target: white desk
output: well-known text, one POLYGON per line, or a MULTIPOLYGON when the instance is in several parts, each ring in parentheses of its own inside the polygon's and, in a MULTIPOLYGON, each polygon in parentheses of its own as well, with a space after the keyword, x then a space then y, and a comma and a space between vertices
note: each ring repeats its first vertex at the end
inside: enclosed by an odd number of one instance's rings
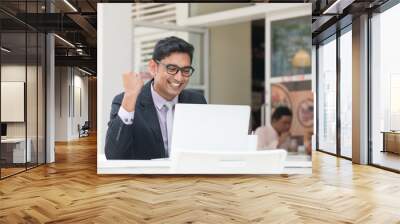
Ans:
MULTIPOLYGON (((172 162, 169 160, 128 160, 107 160, 104 154, 98 154, 97 161, 97 173, 100 174, 180 174, 171 171, 171 166, 172 162)), ((289 154, 286 160, 284 169, 282 174, 312 174, 312 164, 311 157, 300 154, 289 154)))
POLYGON ((289 152, 286 159, 284 171, 288 174, 311 174, 312 172, 312 163, 311 156, 306 154, 305 152, 301 153, 297 153, 289 152))
POLYGON ((28 137, 25 143, 25 138, 7 138, 5 139, 1 139, 1 144, 4 145, 13 145, 12 152, 13 150, 12 157, 13 155, 12 163, 20 163, 31 162, 31 148, 32 142, 30 138, 29 139, 28 137), (26 151, 25 152, 25 147, 27 141, 27 144, 26 151))

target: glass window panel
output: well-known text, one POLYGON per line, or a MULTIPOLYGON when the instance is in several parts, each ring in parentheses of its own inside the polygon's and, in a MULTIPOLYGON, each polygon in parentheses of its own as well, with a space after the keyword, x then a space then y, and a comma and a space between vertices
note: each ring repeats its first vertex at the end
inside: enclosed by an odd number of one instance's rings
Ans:
POLYGON ((352 35, 351 30, 343 34, 340 38, 340 96, 340 108, 341 132, 341 136, 340 140, 341 144, 341 155, 351 158, 352 156, 352 35))
POLYGON ((333 36, 333 40, 323 45, 322 44, 318 49, 318 103, 319 107, 318 111, 319 115, 318 124, 318 137, 319 149, 325 151, 337 154, 336 153, 336 41, 333 36))
POLYGON ((314 107, 313 94, 311 90, 311 83, 310 79, 305 81, 299 81, 285 82, 275 83, 271 84, 271 115, 275 109, 280 106, 286 106, 291 109, 293 114, 292 118, 291 129, 290 127, 291 140, 293 145, 287 150, 292 151, 302 151, 302 147, 308 144, 311 140, 311 136, 313 132, 313 123, 314 113, 313 115, 314 107))
POLYGON ((392 27, 397 27, 397 24, 400 19, 400 3, 384 12, 373 16, 371 21, 372 31, 372 47, 371 51, 372 65, 371 90, 372 94, 371 98, 371 119, 372 123, 371 127, 372 139, 372 163, 393 169, 400 170, 400 123, 398 107, 398 97, 400 94, 399 82, 400 78, 400 65, 398 61, 398 54, 400 51, 400 45, 397 43, 400 37, 400 33, 392 27), (387 132, 385 135, 383 132, 387 132))
POLYGON ((311 41, 312 37, 311 32, 311 17, 308 16, 271 22, 272 60, 271 77, 276 77, 298 75, 311 74, 311 41))
POLYGON ((271 79, 267 81, 270 85, 271 99, 270 97, 271 107, 271 115, 278 106, 286 106, 290 108, 293 114, 290 131, 291 135, 291 145, 285 147, 290 151, 305 153, 305 147, 311 140, 311 136, 313 132, 313 95, 311 89, 311 17, 305 16, 281 20, 271 22, 271 43, 269 43, 271 47, 271 58, 266 60, 271 60, 271 79))

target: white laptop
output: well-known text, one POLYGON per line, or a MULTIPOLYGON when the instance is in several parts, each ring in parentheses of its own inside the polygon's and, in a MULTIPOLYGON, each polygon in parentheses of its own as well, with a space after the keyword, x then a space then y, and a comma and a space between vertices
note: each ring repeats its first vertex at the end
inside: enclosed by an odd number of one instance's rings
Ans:
POLYGON ((256 151, 256 144, 254 144, 255 136, 249 137, 248 133, 250 120, 250 106, 232 105, 190 104, 177 104, 175 108, 171 148, 171 153, 172 169, 174 173, 182 173, 223 174, 250 173, 261 174, 280 173, 283 169, 287 152, 283 150, 256 151))
POLYGON ((174 117, 172 138, 171 147, 171 155, 176 152, 181 150, 202 151, 227 151, 244 151, 243 145, 247 145, 250 116, 250 106, 228 105, 196 104, 177 104, 175 108, 174 117))

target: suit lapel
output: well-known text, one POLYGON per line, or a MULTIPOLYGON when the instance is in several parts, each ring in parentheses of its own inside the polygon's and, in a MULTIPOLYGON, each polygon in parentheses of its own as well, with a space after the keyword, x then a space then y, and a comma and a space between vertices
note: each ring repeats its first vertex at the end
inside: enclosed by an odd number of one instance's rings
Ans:
POLYGON ((149 81, 143 88, 142 94, 140 102, 143 112, 143 116, 146 122, 149 126, 153 133, 157 141, 164 147, 161 131, 158 117, 157 113, 151 94, 151 86, 152 81, 149 81))
POLYGON ((178 103, 185 103, 186 101, 186 95, 184 90, 183 90, 178 97, 178 103))
MULTIPOLYGON (((151 80, 144 86, 142 91, 139 97, 139 101, 138 102, 143 113, 142 114, 144 119, 149 126, 154 135, 156 140, 161 147, 164 148, 164 144, 162 136, 158 117, 157 113, 151 93, 151 84, 154 80, 151 80)), ((186 91, 182 91, 178 98, 178 102, 181 103, 185 103, 187 99, 185 92, 186 91)), ((165 153, 164 149, 162 153, 165 153)))

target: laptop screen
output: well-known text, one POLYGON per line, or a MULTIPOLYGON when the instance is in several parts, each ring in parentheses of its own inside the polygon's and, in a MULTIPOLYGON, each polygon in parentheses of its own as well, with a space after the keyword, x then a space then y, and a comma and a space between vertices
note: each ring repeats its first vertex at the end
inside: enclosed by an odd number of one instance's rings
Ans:
POLYGON ((177 104, 175 108, 175 112, 174 116, 171 149, 171 152, 182 149, 196 151, 239 151, 246 150, 248 139, 248 131, 250 116, 250 107, 241 105, 227 105, 205 104, 177 104))

